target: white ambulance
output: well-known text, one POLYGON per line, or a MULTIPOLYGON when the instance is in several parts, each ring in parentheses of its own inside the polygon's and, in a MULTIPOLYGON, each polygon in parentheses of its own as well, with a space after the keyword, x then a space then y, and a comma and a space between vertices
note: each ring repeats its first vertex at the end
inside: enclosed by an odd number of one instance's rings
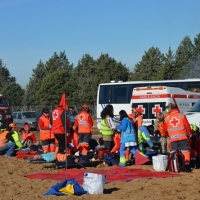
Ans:
POLYGON ((163 112, 166 110, 166 106, 170 103, 174 103, 177 104, 178 108, 181 113, 184 113, 190 109, 200 98, 200 93, 194 92, 186 91, 182 89, 174 87, 156 86, 153 86, 149 87, 142 87, 134 88, 133 90, 131 102, 131 107, 140 107, 142 111, 143 117, 143 125, 147 126, 153 124, 156 116, 157 111, 158 112, 163 112))

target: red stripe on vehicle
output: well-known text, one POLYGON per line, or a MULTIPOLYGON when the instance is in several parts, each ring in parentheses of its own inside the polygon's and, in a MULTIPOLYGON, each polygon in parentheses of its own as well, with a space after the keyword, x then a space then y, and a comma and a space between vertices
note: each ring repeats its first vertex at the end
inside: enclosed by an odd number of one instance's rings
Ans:
POLYGON ((196 99, 200 99, 200 95, 192 95, 176 94, 172 94, 174 95, 168 94, 147 94, 145 95, 134 95, 133 94, 132 99, 151 99, 166 98, 185 98, 196 99))

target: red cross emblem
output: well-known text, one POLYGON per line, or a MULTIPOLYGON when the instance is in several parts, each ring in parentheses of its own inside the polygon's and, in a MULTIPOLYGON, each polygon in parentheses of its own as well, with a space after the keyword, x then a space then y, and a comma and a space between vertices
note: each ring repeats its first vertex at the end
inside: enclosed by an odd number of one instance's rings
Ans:
POLYGON ((172 127, 177 127, 177 125, 178 125, 180 120, 178 118, 174 117, 173 117, 171 121, 170 119, 170 125, 174 126, 172 127))
POLYGON ((78 118, 80 118, 78 119, 82 121, 85 117, 85 116, 81 114, 78 118))
POLYGON ((156 118, 156 113, 162 112, 162 106, 161 108, 159 104, 154 104, 156 105, 152 108, 152 112, 156 118))
POLYGON ((145 115, 145 107, 144 109, 143 105, 138 105, 137 107, 143 115, 144 113, 145 115))
POLYGON ((54 110, 52 114, 53 118, 53 120, 56 120, 58 117, 58 110, 54 110))

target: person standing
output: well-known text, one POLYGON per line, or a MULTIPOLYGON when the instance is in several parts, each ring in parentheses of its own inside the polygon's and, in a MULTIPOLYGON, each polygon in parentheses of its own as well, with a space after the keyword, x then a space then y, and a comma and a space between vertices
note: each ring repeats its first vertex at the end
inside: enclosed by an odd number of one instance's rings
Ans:
POLYGON ((75 120, 75 122, 73 128, 74 130, 78 129, 79 143, 79 149, 80 153, 84 156, 86 156, 89 150, 89 143, 91 139, 91 131, 93 124, 93 120, 90 114, 89 113, 89 106, 86 104, 84 104, 81 111, 77 116, 75 120))
POLYGON ((73 144, 77 149, 78 145, 78 134, 76 130, 73 130, 73 126, 77 115, 77 112, 75 111, 73 106, 70 106, 67 114, 67 118, 69 119, 70 123, 70 134, 73 140, 73 144))
POLYGON ((72 128, 73 126, 75 121, 76 115, 77 117, 77 112, 75 111, 73 106, 70 106, 67 114, 67 117, 70 121, 72 128))
POLYGON ((138 107, 132 109, 133 113, 134 111, 135 119, 135 123, 134 123, 136 130, 137 131, 139 127, 141 127, 143 124, 143 120, 142 109, 140 107, 136 108, 138 107))
POLYGON ((161 145, 161 153, 165 153, 169 152, 168 145, 168 138, 164 130, 164 122, 165 116, 164 118, 164 113, 159 112, 159 113, 156 114, 156 123, 154 124, 154 128, 156 136, 159 135, 160 138, 159 141, 161 145))
POLYGON ((55 141, 54 136, 51 130, 52 126, 50 121, 49 110, 48 108, 43 108, 42 111, 42 115, 39 119, 38 121, 38 125, 40 132, 40 139, 42 143, 42 148, 44 152, 44 153, 53 152, 55 151, 55 141))
POLYGON ((116 129, 121 131, 120 149, 120 161, 119 165, 124 167, 125 166, 127 161, 125 156, 127 148, 129 149, 129 150, 133 155, 135 158, 135 152, 137 149, 137 139, 136 132, 132 123, 128 117, 128 115, 125 110, 121 110, 119 113, 120 118, 121 122, 121 125, 116 125, 116 129))
POLYGON ((101 118, 100 133, 102 134, 102 138, 104 142, 105 147, 110 151, 111 151, 114 146, 114 142, 113 137, 114 132, 112 128, 112 119, 114 116, 113 111, 113 107, 112 105, 108 105, 102 110, 101 114, 101 118))
POLYGON ((177 105, 173 104, 171 104, 169 108, 170 115, 167 115, 169 116, 165 118, 164 129, 166 133, 169 137, 171 148, 171 153, 175 152, 179 148, 182 152, 185 158, 185 168, 187 172, 190 172, 191 171, 190 162, 190 154, 188 140, 192 135, 192 130, 191 132, 190 126, 185 115, 180 113, 177 107, 177 105))
POLYGON ((54 135, 58 143, 59 148, 58 146, 60 152, 64 152, 66 150, 67 146, 67 143, 65 146, 66 139, 66 135, 69 136, 70 134, 70 121, 66 118, 67 114, 66 112, 66 108, 60 105, 59 106, 55 108, 52 112, 52 127, 51 131, 54 135))

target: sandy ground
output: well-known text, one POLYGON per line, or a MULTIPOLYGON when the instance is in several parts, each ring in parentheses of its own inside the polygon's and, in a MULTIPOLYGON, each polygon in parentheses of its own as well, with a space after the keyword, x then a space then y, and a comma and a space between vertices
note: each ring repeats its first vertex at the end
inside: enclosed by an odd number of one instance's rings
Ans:
MULTIPOLYGON (((44 172, 55 173, 60 171, 56 169, 48 169, 43 167, 52 164, 36 164, 28 163, 27 161, 15 158, 8 158, 1 156, 0 159, 0 178, 1 182, 0 189, 0 199, 5 200, 28 200, 38 199, 40 200, 47 199, 51 200, 56 199, 75 199, 100 200, 125 199, 123 200, 132 199, 137 200, 146 199, 159 200, 163 199, 170 200, 178 200, 182 199, 199 200, 200 198, 200 170, 196 169, 191 173, 180 173, 184 175, 183 176, 171 178, 140 179, 136 179, 129 182, 114 182, 105 184, 105 189, 104 194, 98 195, 93 195, 71 196, 64 197, 60 196, 44 196, 43 194, 51 188, 51 186, 59 182, 60 181, 51 180, 29 179, 25 177, 26 174, 30 174, 38 172, 44 172)), ((139 168, 153 170, 151 165, 141 166, 129 166, 132 168, 139 168)), ((109 170, 108 166, 105 170, 109 170)))
MULTIPOLYGON (((72 199, 97 200, 107 200, 122 199, 127 200, 131 199, 138 200, 148 199, 157 200, 180 200, 184 199, 193 200, 200 200, 200 169, 196 169, 191 173, 181 173, 183 176, 171 178, 140 179, 135 179, 129 182, 114 182, 105 184, 104 194, 98 195, 91 195, 73 196, 44 196, 44 193, 48 191, 53 185, 60 181, 52 180, 29 179, 25 177, 27 174, 31 174, 39 172, 57 173, 60 170, 51 168, 45 168, 46 166, 53 165, 49 163, 41 164, 35 164, 29 163, 23 159, 11 158, 0 156, 0 195, 0 200, 48 200, 46 199, 52 200, 67 199, 74 200, 72 199)), ((140 166, 130 166, 130 168, 139 168, 153 170, 152 165, 144 165, 140 166)), ((109 166, 104 169, 109 171, 109 166)), ((38 137, 37 132, 36 135, 38 137)))

